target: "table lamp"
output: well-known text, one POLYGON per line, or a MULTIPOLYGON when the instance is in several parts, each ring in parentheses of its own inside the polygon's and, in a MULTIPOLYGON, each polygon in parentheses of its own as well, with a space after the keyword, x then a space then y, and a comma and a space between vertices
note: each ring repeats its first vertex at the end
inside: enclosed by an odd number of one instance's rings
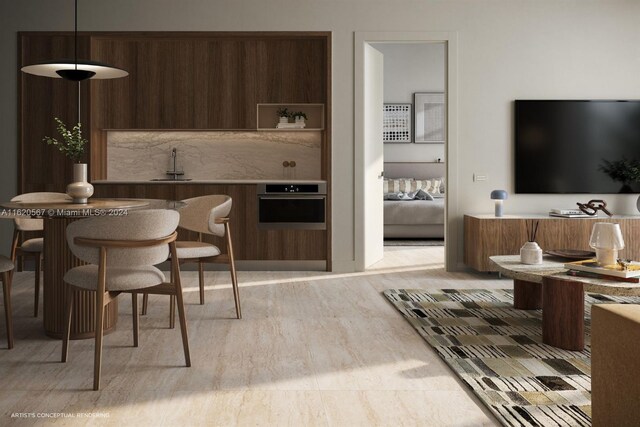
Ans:
POLYGON ((590 247, 595 248, 597 262, 599 266, 615 265, 618 258, 618 250, 624 249, 624 242, 619 224, 615 223, 596 222, 593 227, 590 239, 590 247))
POLYGON ((493 190, 490 196, 492 200, 495 200, 495 217, 503 217, 503 200, 507 199, 508 195, 507 191, 503 190, 493 190))

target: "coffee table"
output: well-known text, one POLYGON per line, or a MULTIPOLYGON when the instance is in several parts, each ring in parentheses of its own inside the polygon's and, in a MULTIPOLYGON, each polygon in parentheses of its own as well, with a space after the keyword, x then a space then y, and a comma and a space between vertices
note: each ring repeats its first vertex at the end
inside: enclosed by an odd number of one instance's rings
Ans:
POLYGON ((595 278, 568 276, 563 262, 554 257, 544 256, 542 264, 534 265, 521 264, 519 255, 491 256, 491 261, 502 275, 514 279, 514 308, 525 310, 542 309, 543 343, 568 350, 579 351, 584 350, 584 292, 621 296, 640 296, 640 284, 595 278))

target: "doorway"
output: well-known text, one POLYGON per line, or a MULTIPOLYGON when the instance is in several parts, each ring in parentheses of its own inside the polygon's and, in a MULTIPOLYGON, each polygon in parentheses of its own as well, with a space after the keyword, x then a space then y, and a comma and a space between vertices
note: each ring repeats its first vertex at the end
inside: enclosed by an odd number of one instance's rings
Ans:
MULTIPOLYGON (((383 257, 383 234, 411 238, 411 233, 419 229, 415 237, 446 237, 447 244, 444 262, 448 271, 452 269, 456 257, 458 232, 453 225, 457 207, 455 197, 457 181, 456 158, 457 139, 456 128, 456 37, 456 33, 356 33, 355 42, 356 53, 355 82, 355 132, 356 140, 355 163, 355 250, 356 270, 363 271, 383 257), (439 201, 444 207, 444 225, 414 228, 401 226, 390 232, 391 227, 385 227, 382 220, 383 204, 383 172, 392 174, 391 178, 416 178, 405 188, 395 188, 390 191, 415 192, 409 186, 425 188, 424 185, 437 185, 438 189, 430 188, 429 193, 439 193, 441 183, 434 178, 443 177, 446 184, 446 197, 439 201), (390 79, 382 73, 394 68, 384 65, 385 57, 397 63, 402 55, 415 54, 420 51, 442 56, 439 66, 441 70, 435 72, 434 79, 441 78, 442 82, 428 82, 416 83, 413 88, 409 82, 411 73, 419 73, 424 64, 417 60, 413 70, 406 70, 403 81, 402 72, 390 79), (401 131, 399 135, 391 135, 392 140, 400 138, 405 144, 385 144, 383 153, 383 115, 381 106, 384 102, 386 110, 406 115, 406 109, 410 108, 410 137, 401 131), (425 134, 423 123, 413 121, 425 119, 420 109, 424 102, 440 102, 439 108, 446 118, 441 125, 442 134, 446 135, 446 144, 442 135, 434 137, 433 129, 425 134), (414 134, 414 124, 419 124, 414 134), (427 178, 433 178, 430 184, 427 178), (383 164, 383 159, 390 162, 383 164)), ((399 179, 394 185, 404 185, 399 179)), ((387 187, 392 180, 384 181, 387 187)))

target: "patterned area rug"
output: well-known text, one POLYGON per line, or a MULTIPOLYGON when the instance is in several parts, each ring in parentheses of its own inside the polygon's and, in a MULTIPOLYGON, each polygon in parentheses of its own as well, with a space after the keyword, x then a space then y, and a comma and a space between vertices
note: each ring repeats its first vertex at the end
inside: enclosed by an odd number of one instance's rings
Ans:
POLYGON ((513 309, 513 290, 459 290, 449 289, 431 290, 390 289, 383 292, 387 298, 505 426, 591 426, 590 325, 591 304, 608 302, 640 303, 640 298, 613 297, 587 293, 585 303, 586 350, 580 352, 567 351, 541 343, 541 310, 526 311, 513 309))

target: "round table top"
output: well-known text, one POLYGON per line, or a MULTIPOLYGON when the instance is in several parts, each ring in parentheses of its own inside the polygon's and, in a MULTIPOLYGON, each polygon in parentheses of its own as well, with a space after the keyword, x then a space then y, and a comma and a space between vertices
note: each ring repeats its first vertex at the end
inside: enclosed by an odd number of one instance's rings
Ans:
POLYGON ((49 202, 44 201, 34 202, 8 202, 0 203, 0 218, 54 218, 85 217, 98 215, 103 216, 118 216, 125 215, 128 210, 141 209, 177 209, 186 204, 184 202, 169 200, 116 198, 104 199, 95 198, 90 200, 85 204, 74 204, 71 200, 67 201, 63 201, 57 200, 49 202))
POLYGON ((640 295, 640 283, 633 283, 597 278, 574 276, 570 276, 566 274, 568 269, 564 267, 564 263, 556 258, 544 254, 542 264, 532 265, 520 263, 520 255, 500 255, 489 257, 500 273, 507 277, 518 280, 537 283, 542 283, 543 277, 548 276, 558 277, 564 280, 570 280, 583 283, 585 292, 599 293, 608 295, 629 296, 636 296, 640 295))

